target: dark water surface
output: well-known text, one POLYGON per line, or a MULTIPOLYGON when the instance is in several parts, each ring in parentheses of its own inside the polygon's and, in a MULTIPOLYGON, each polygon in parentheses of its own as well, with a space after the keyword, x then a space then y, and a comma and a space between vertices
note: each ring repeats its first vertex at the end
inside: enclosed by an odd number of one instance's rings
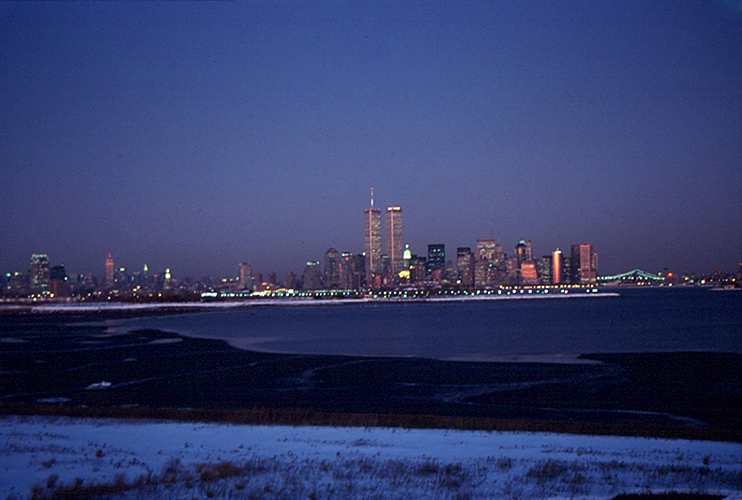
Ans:
POLYGON ((742 345, 742 292, 719 292, 695 288, 657 289, 619 289, 620 297, 609 297, 434 303, 371 303, 336 306, 270 306, 245 309, 112 321, 111 326, 128 330, 146 328, 177 332, 189 336, 224 339, 236 347, 260 351, 308 354, 341 354, 371 356, 409 356, 442 359, 471 360, 519 360, 531 358, 555 361, 572 359, 575 354, 594 353, 684 351, 723 351, 740 352, 742 345))

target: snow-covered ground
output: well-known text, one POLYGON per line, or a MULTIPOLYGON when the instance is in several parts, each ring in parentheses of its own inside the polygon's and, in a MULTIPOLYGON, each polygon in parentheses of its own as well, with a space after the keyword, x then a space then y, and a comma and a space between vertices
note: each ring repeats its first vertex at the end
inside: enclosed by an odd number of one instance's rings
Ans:
POLYGON ((742 499, 741 471, 742 445, 733 443, 529 433, 363 428, 265 426, 8 416, 0 418, 0 498, 69 498, 97 492, 116 492, 123 498, 563 498, 609 498, 624 492, 699 492, 728 494, 729 498, 742 499))

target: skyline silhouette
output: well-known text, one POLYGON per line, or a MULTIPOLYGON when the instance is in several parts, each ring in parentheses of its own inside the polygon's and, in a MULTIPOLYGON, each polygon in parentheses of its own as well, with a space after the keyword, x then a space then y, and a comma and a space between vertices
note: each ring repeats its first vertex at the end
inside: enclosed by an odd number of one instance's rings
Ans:
POLYGON ((736 5, 720 0, 707 2, 588 2, 571 5, 498 2, 457 5, 431 2, 322 4, 295 2, 162 3, 10 2, 0 4, 0 169, 3 191, 0 201, 0 270, 24 270, 32 253, 46 253, 71 271, 102 273, 102 261, 109 250, 122 265, 174 270, 179 276, 233 276, 238 262, 249 261, 255 270, 299 272, 307 259, 320 259, 328 247, 360 253, 363 249, 362 214, 368 203, 368 186, 375 186, 377 207, 404 207, 404 243, 421 254, 429 243, 441 243, 451 250, 491 237, 510 249, 521 239, 532 239, 536 256, 587 240, 601 255, 601 275, 634 269, 706 273, 716 266, 733 273, 742 256, 742 13, 736 5))

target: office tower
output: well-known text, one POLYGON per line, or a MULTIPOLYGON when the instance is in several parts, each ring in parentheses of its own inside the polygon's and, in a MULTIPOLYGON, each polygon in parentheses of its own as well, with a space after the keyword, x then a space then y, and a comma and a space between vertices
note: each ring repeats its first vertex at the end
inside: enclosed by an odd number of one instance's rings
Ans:
POLYGON ((65 270, 64 265, 58 265, 60 266, 55 266, 50 269, 50 275, 49 288, 54 297, 66 298, 71 296, 71 290, 65 270))
POLYGON ((495 240, 489 239, 478 239, 475 248, 475 261, 486 260, 490 261, 494 260, 496 247, 496 243, 495 240))
POLYGON ((252 269, 249 263, 243 262, 238 264, 238 271, 239 289, 245 291, 252 292, 254 288, 252 269))
POLYGON ((374 282, 374 277, 379 271, 381 252, 381 214, 380 209, 373 208, 373 187, 371 193, 371 207, 364 210, 364 233, 365 267, 367 286, 371 286, 374 282))
POLYGON ((470 287, 474 285, 475 261, 472 253, 470 247, 457 247, 457 268, 461 280, 461 284, 466 287, 470 287))
POLYGON ((340 257, 339 266, 339 278, 340 288, 346 290, 355 289, 354 282, 354 260, 352 252, 343 252, 340 257))
POLYGON ((402 209, 399 207, 388 207, 386 213, 385 225, 386 253, 389 258, 391 271, 394 281, 398 280, 399 274, 404 268, 404 259, 403 228, 402 209))
POLYGON ((48 289, 50 277, 50 272, 48 256, 45 254, 33 254, 30 261, 29 268, 29 284, 32 291, 47 291, 48 289))
POLYGON ((366 279, 366 261, 365 252, 353 255, 353 260, 354 268, 353 266, 354 280, 353 289, 362 289, 368 286, 366 279))
POLYGON ((531 241, 520 240, 515 249, 515 256, 517 259, 519 264, 523 262, 533 260, 532 247, 531 241))
POLYGON ((428 254, 426 271, 428 275, 432 274, 437 269, 442 269, 445 271, 446 258, 445 257, 445 244, 428 244, 428 254))
POLYGON ((475 247, 474 258, 474 286, 477 288, 483 288, 487 286, 493 286, 496 273, 497 252, 498 244, 492 239, 478 239, 475 247))
POLYGON ((552 276, 553 274, 552 283, 555 284, 559 284, 563 283, 563 276, 564 264, 562 252, 557 248, 552 254, 552 276))
POLYGON ((305 290, 318 290, 322 289, 322 274, 320 268, 320 261, 308 261, 305 268, 302 276, 303 288, 305 290))
POLYGON ((410 279, 412 283, 421 283, 425 281, 427 271, 426 267, 426 259, 423 257, 419 257, 416 255, 412 255, 410 261, 410 279))
POLYGON ((539 263, 539 269, 538 269, 541 279, 541 283, 545 285, 550 285, 554 284, 554 275, 553 254, 549 254, 542 257, 539 263))
POLYGON ((292 290, 296 288, 296 275, 293 271, 289 271, 285 273, 284 278, 284 287, 287 289, 292 290))
POLYGON ((597 280, 597 254, 594 252, 592 244, 583 243, 577 244, 571 246, 571 284, 594 284, 597 280))
POLYGON ((109 251, 106 258, 105 263, 105 286, 112 286, 114 283, 114 273, 115 271, 114 266, 114 262, 110 251, 109 251))
POLYGON ((335 248, 329 248, 325 254, 325 260, 324 283, 326 289, 336 289, 340 287, 340 254, 335 248))
POLYGON ((539 284, 539 279, 537 270, 537 266, 535 261, 531 259, 523 262, 520 265, 520 277, 523 284, 528 285, 534 285, 539 284))
POLYGON ((405 244, 405 249, 403 253, 403 268, 405 269, 409 269, 410 261, 412 254, 408 244, 405 244))

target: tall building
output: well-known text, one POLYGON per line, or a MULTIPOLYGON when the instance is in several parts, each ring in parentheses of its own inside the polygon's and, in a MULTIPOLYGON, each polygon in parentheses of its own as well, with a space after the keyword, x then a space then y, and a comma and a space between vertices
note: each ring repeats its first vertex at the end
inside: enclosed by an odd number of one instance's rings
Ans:
POLYGON ((254 284, 253 280, 252 269, 249 263, 243 262, 238 264, 238 269, 239 289, 247 291, 252 292, 254 288, 254 284))
POLYGON ((584 243, 571 245, 571 283, 576 284, 594 284, 597 280, 597 254, 594 252, 592 244, 584 243))
POLYGON ((115 273, 114 262, 110 251, 109 251, 106 258, 105 263, 105 286, 112 286, 114 283, 114 275, 115 273))
POLYGON ((445 244, 429 244, 428 249, 427 266, 426 271, 429 276, 437 269, 443 269, 445 273, 446 262, 445 253, 445 244))
POLYGON ((419 257, 416 255, 412 255, 410 259, 410 263, 409 267, 410 273, 410 281, 413 283, 421 283, 425 280, 426 274, 426 259, 423 257, 419 257))
POLYGON ((405 249, 403 253, 403 268, 405 269, 409 269, 410 261, 412 257, 412 254, 408 244, 405 244, 405 249))
POLYGON ((562 252, 557 248, 552 254, 552 284, 560 284, 564 282, 563 276, 564 268, 564 262, 562 252))
POLYGON ((284 283, 283 283, 285 288, 288 289, 292 290, 296 288, 296 275, 293 271, 289 271, 285 273, 284 278, 284 283))
POLYGON ((474 285, 475 260, 470 247, 457 247, 457 269, 463 286, 470 287, 474 285))
POLYGON ((492 286, 494 281, 493 277, 496 273, 494 267, 496 264, 498 244, 492 239, 478 239, 475 247, 474 258, 474 286, 477 288, 483 288, 487 286, 492 286))
POLYGON ((541 279, 542 284, 546 285, 550 285, 554 284, 554 270, 553 253, 548 255, 544 255, 540 261, 539 266, 539 272, 541 279))
POLYGON ((47 291, 49 287, 50 274, 50 270, 48 256, 45 254, 33 254, 30 261, 29 270, 29 283, 31 291, 47 291))
POLYGON ((70 285, 67 281, 67 271, 64 270, 64 265, 52 267, 49 271, 49 291, 56 297, 69 297, 71 293, 70 285))
POLYGON ((515 249, 515 256, 518 260, 518 265, 524 262, 533 260, 532 244, 531 241, 520 240, 515 249))
POLYGON ((374 282, 374 275, 378 273, 381 259, 381 213, 379 209, 373 207, 373 188, 371 191, 371 207, 364 210, 364 239, 366 280, 368 287, 374 282))
POLYGON ((318 290, 322 289, 322 274, 320 268, 320 261, 309 261, 307 263, 302 276, 303 286, 302 284, 304 290, 318 290))
POLYGON ((357 289, 356 280, 354 280, 355 266, 353 255, 351 252, 343 252, 340 257, 339 266, 339 276, 340 288, 346 290, 357 289))
POLYGON ((332 289, 340 288, 340 254, 335 248, 329 248, 325 254, 325 259, 324 282, 325 288, 332 289))
POLYGON ((391 272, 395 281, 399 279, 399 274, 404 268, 404 257, 403 230, 402 209, 399 207, 388 207, 386 213, 385 225, 386 251, 390 261, 391 272))

